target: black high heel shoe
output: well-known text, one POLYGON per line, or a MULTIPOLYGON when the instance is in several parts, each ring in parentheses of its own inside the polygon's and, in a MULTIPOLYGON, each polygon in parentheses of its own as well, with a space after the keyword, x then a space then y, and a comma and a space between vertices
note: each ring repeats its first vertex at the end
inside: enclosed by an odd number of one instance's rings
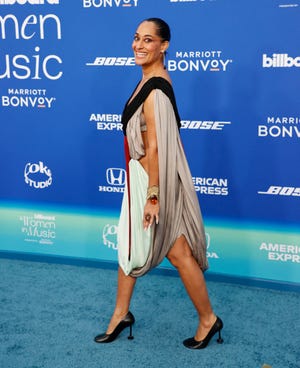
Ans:
POLYGON ((189 338, 183 341, 184 346, 191 349, 202 349, 206 347, 210 341, 213 336, 218 332, 219 336, 217 340, 218 343, 223 343, 223 340, 221 336, 221 330, 223 327, 223 323, 222 321, 218 316, 214 324, 211 328, 207 335, 203 340, 199 341, 198 341, 193 338, 189 338))
POLYGON ((135 320, 133 314, 129 311, 126 316, 122 319, 111 334, 106 334, 106 333, 98 335, 94 338, 94 341, 98 343, 108 343, 114 341, 123 330, 128 327, 130 328, 130 333, 128 337, 128 339, 132 340, 134 338, 132 334, 132 325, 134 324, 135 320))

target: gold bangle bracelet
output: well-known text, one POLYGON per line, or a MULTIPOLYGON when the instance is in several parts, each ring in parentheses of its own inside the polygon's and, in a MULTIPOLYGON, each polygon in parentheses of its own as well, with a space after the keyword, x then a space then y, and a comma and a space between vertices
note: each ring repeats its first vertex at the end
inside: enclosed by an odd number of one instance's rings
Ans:
POLYGON ((150 187, 147 190, 147 200, 151 198, 152 197, 157 197, 155 198, 159 199, 159 189, 158 185, 154 185, 150 187))

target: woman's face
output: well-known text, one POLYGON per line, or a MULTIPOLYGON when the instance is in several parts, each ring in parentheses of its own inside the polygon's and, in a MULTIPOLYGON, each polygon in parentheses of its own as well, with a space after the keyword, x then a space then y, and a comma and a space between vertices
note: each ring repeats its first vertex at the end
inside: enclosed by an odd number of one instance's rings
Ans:
POLYGON ((157 31, 155 23, 146 21, 143 21, 139 26, 134 36, 134 39, 132 44, 132 48, 134 52, 135 60, 136 64, 142 66, 147 66, 152 64, 158 61, 162 58, 162 54, 166 49, 168 45, 167 41, 163 42, 159 36, 157 35, 157 31))

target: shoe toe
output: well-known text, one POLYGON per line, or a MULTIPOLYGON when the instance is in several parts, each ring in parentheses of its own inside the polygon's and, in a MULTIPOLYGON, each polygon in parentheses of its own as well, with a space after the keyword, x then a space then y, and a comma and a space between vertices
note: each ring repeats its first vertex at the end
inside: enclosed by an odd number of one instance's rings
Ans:
POLYGON ((105 334, 100 334, 98 335, 94 338, 94 340, 95 342, 100 343, 107 342, 109 338, 109 335, 105 334))
POLYGON ((198 343, 194 338, 189 338, 183 341, 183 345, 188 348, 193 349, 199 345, 199 341, 198 343))

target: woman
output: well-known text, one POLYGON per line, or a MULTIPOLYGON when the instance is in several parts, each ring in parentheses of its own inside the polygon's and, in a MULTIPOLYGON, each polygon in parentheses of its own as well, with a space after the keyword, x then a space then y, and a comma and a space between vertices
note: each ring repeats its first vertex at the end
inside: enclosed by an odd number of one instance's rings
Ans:
POLYGON ((185 346, 192 349, 200 349, 205 348, 214 334, 219 333, 218 342, 222 342, 220 332, 224 324, 213 312, 208 295, 203 274, 207 267, 205 235, 199 206, 192 179, 179 136, 180 121, 169 75, 164 64, 164 57, 170 41, 170 28, 164 21, 158 18, 150 18, 139 24, 132 45, 136 64, 142 67, 142 78, 124 108, 122 119, 125 138, 125 149, 127 161, 127 183, 122 205, 118 234, 119 254, 118 288, 115 310, 106 332, 95 337, 95 342, 104 343, 113 341, 125 327, 131 328, 129 338, 132 338, 132 326, 135 320, 129 309, 131 297, 137 277, 141 276, 157 265, 166 257, 178 271, 186 289, 199 315, 199 323, 195 336, 184 341, 185 346))

